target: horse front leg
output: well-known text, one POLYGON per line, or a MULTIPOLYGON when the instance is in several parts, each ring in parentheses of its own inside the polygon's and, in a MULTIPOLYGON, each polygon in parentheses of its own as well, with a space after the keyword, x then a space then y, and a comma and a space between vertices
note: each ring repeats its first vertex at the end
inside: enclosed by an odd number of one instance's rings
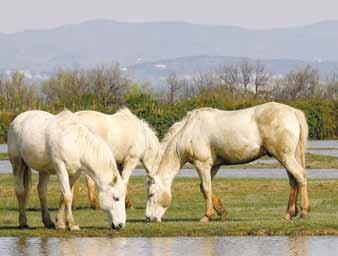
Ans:
POLYGON ((73 196, 72 189, 75 181, 78 179, 79 175, 76 175, 69 177, 68 173, 64 165, 60 164, 56 167, 56 171, 60 184, 61 191, 63 199, 61 202, 60 208, 57 217, 57 228, 61 228, 61 229, 65 228, 63 217, 64 215, 64 209, 66 209, 66 219, 68 228, 72 231, 80 229, 79 225, 75 224, 74 218, 72 212, 72 206, 73 196))
MULTIPOLYGON (((134 170, 139 162, 139 160, 140 159, 136 158, 127 157, 123 164, 123 168, 121 172, 122 179, 125 181, 126 185, 127 187, 128 185, 129 179, 133 170, 134 170)), ((125 205, 127 209, 133 208, 132 202, 128 196, 128 188, 126 191, 125 205)))
MULTIPOLYGON (((220 198, 213 194, 212 200, 213 202, 213 206, 217 213, 220 217, 222 221, 226 220, 227 218, 228 213, 224 207, 224 206, 220 198)), ((211 180, 213 180, 218 171, 220 167, 221 166, 216 165, 211 168, 211 180)))
POLYGON ((42 220, 46 228, 50 229, 54 229, 55 227, 55 225, 51 219, 50 216, 48 208, 47 197, 47 193, 49 178, 49 173, 45 172, 41 172, 40 171, 39 176, 38 186, 37 186, 40 203, 42 220))
POLYGON ((214 209, 213 202, 212 188, 211 181, 211 171, 210 173, 211 168, 210 164, 198 161, 195 161, 194 164, 196 168, 201 179, 201 190, 205 200, 205 212, 204 216, 200 219, 201 222, 206 223, 212 220, 216 217, 216 213, 214 209))

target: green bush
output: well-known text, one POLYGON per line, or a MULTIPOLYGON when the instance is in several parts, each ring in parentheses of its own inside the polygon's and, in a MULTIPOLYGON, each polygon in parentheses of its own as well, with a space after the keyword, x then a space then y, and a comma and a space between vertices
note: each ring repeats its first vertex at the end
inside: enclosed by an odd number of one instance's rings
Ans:
POLYGON ((14 113, 4 112, 0 112, 0 143, 5 143, 7 139, 7 132, 9 125, 14 118, 15 118, 16 114, 14 113))
MULTIPOLYGON (((172 124, 180 120, 185 116, 187 112, 196 108, 207 107, 212 107, 227 110, 234 110, 254 106, 268 101, 266 100, 248 96, 239 96, 235 98, 227 94, 220 91, 215 91, 207 92, 195 97, 188 98, 178 101, 174 104, 161 103, 155 100, 151 93, 139 91, 128 95, 125 100, 126 106, 139 117, 147 121, 157 132, 160 138, 164 136, 172 124)), ((337 114, 338 100, 314 99, 301 99, 297 100, 280 102, 304 111, 309 127, 309 137, 312 139, 334 139, 338 137, 338 131, 337 114)), ((6 140, 8 126, 11 121, 17 114, 4 112, 0 114, 0 139, 2 143, 6 140)), ((114 106, 115 107, 94 109, 106 113, 114 113, 118 107, 114 106)), ((59 109, 53 109, 48 112, 58 113, 59 109)), ((60 110, 64 108, 60 106, 60 110)), ((44 110, 48 111, 48 107, 44 110)), ((74 111, 78 109, 75 107, 74 111)))

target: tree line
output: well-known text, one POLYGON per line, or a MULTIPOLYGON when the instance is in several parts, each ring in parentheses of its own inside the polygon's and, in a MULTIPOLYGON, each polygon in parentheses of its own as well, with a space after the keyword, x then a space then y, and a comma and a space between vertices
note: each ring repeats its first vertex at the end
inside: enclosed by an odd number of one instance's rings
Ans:
POLYGON ((165 85, 155 90, 148 85, 137 84, 130 80, 121 70, 118 64, 85 69, 81 68, 71 69, 61 69, 40 85, 36 85, 27 81, 22 73, 14 71, 9 79, 0 78, 0 107, 2 112, 0 116, 0 139, 5 139, 8 124, 17 114, 30 109, 39 109, 57 113, 65 107, 73 111, 90 109, 113 114, 120 106, 128 106, 134 113, 148 121, 157 131, 161 138, 170 125, 184 116, 186 112, 195 108, 208 106, 231 110, 247 107, 270 101, 276 101, 300 108, 306 113, 310 129, 310 137, 320 139, 337 137, 337 109, 338 73, 334 73, 322 79, 317 69, 310 66, 297 70, 291 71, 284 76, 279 77, 273 76, 261 62, 251 63, 244 61, 237 65, 225 65, 207 72, 198 72, 187 78, 181 77, 173 73, 168 76, 165 85))

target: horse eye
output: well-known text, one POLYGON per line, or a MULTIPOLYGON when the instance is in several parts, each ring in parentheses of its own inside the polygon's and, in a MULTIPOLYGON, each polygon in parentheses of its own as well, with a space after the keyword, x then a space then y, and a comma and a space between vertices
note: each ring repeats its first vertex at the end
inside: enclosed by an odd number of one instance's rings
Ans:
POLYGON ((150 193, 152 194, 149 194, 149 198, 153 197, 154 195, 154 193, 150 193))
POLYGON ((119 198, 114 196, 113 197, 114 201, 119 201, 119 198))

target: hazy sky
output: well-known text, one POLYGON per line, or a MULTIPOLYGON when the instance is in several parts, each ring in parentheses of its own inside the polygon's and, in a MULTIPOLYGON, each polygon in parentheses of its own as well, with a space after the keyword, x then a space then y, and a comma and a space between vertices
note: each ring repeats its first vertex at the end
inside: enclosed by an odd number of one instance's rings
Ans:
POLYGON ((322 20, 334 19, 338 19, 338 0, 89 0, 0 0, 0 32, 5 32, 9 33, 29 29, 36 29, 53 27, 65 24, 74 23, 78 23, 86 20, 103 18, 119 21, 141 22, 148 21, 185 21, 194 23, 207 24, 237 25, 249 28, 268 28, 301 25, 312 23, 322 20))

